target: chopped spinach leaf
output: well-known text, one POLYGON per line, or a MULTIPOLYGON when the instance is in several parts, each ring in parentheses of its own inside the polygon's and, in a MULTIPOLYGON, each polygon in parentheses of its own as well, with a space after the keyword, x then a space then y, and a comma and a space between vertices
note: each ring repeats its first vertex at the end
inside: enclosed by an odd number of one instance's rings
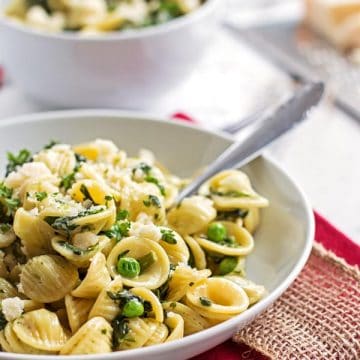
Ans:
POLYGON ((85 186, 87 185, 81 184, 80 188, 80 192, 84 195, 84 199, 86 200, 90 200, 91 202, 95 203, 95 202, 92 197, 88 190, 89 189, 85 186))
POLYGON ((208 298, 204 297, 200 297, 199 299, 202 306, 204 306, 208 307, 212 305, 211 299, 210 301, 208 298))
POLYGON ((153 183, 154 184, 159 188, 161 195, 165 196, 166 194, 166 192, 164 186, 160 184, 158 179, 149 175, 145 177, 145 181, 149 183, 153 183))
POLYGON ((128 221, 117 221, 109 230, 103 231, 101 233, 112 239, 114 239, 118 242, 123 238, 128 236, 131 225, 132 224, 128 221))
POLYGON ((47 198, 48 195, 47 192, 36 192, 35 195, 36 200, 41 201, 47 198))
POLYGON ((45 145, 43 149, 46 150, 50 149, 56 145, 60 143, 58 142, 60 141, 52 140, 47 144, 45 145))
POLYGON ((119 345, 124 339, 129 332, 130 331, 127 319, 121 315, 119 315, 113 319, 111 323, 112 329, 113 327, 112 342, 113 350, 117 350, 117 349, 119 345))
POLYGON ((120 209, 117 213, 116 218, 117 221, 121 220, 125 220, 125 219, 129 218, 129 213, 128 211, 124 209, 125 210, 120 209))
POLYGON ((218 211, 217 214, 217 220, 223 220, 232 221, 236 221, 239 217, 243 219, 248 215, 249 211, 244 209, 236 209, 238 210, 228 211, 218 211))
POLYGON ((0 232, 3 234, 7 233, 11 228, 11 225, 6 223, 2 223, 1 225, 0 223, 0 232))
POLYGON ((80 248, 73 245, 65 241, 59 241, 58 244, 64 248, 71 251, 74 254, 78 256, 80 256, 93 251, 94 250, 98 247, 98 243, 88 247, 85 249, 80 248))
POLYGON ((213 189, 210 189, 210 193, 213 195, 221 196, 226 197, 231 197, 235 198, 242 197, 251 197, 251 195, 247 193, 239 191, 233 190, 228 191, 224 192, 220 192, 213 189))
POLYGON ((173 231, 169 229, 160 229, 160 231, 162 235, 161 239, 166 242, 170 244, 176 244, 177 242, 174 231, 173 231))
POLYGON ((0 331, 4 329, 7 323, 7 321, 2 311, 0 309, 0 331))
POLYGON ((153 207, 161 208, 161 203, 158 197, 154 195, 148 195, 148 200, 144 200, 143 203, 146 207, 155 206, 153 207))
POLYGON ((31 161, 32 159, 30 151, 26 149, 23 149, 16 155, 10 152, 7 153, 8 163, 6 167, 6 175, 4 176, 8 176, 11 172, 16 171, 17 167, 23 165, 23 164, 31 161))

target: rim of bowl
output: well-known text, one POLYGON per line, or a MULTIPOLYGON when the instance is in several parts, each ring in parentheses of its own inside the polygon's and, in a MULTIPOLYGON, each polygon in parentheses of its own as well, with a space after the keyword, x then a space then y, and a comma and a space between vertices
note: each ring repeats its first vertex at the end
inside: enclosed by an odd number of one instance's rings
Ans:
MULTIPOLYGON (((175 30, 194 22, 196 22, 207 16, 216 10, 221 1, 222 0, 207 0, 199 8, 194 11, 176 18, 164 23, 136 29, 132 29, 124 31, 112 31, 97 35, 83 36, 76 32, 66 32, 52 33, 38 30, 20 23, 13 21, 3 14, 0 15, 0 23, 11 28, 13 30, 39 37, 51 39, 74 41, 96 42, 120 40, 127 40, 151 37, 155 36, 175 30)), ((4 6, 1 6, 0 14, 3 10, 4 6)))
MULTIPOLYGON (((268 162, 295 187, 304 206, 306 218, 304 219, 306 224, 308 225, 306 234, 305 245, 295 265, 281 284, 272 291, 263 299, 244 312, 224 322, 202 331, 171 342, 141 348, 103 354, 79 355, 36 355, 36 358, 54 360, 114 360, 124 358, 131 360, 137 359, 143 356, 155 355, 160 352, 175 351, 187 346, 190 346, 216 334, 236 326, 241 318, 244 322, 249 321, 267 309, 293 282, 303 268, 310 254, 315 232, 315 223, 312 208, 305 194, 294 179, 269 155, 260 155, 268 162)), ((28 114, 0 120, 0 128, 13 124, 20 124, 26 122, 39 122, 57 120, 68 117, 80 118, 89 117, 118 117, 121 122, 121 118, 149 121, 156 123, 166 123, 171 126, 189 128, 193 130, 221 138, 232 143, 235 139, 230 135, 219 130, 204 129, 199 126, 187 123, 175 122, 169 122, 163 117, 135 111, 109 110, 99 110, 65 110, 28 114)), ((21 354, 2 352, 0 350, 0 359, 25 360, 31 360, 35 358, 30 354, 21 354)))

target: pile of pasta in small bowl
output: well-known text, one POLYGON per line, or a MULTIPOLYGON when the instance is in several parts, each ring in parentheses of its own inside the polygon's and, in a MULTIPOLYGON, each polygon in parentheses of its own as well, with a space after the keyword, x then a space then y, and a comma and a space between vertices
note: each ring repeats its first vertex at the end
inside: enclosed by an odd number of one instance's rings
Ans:
POLYGON ((219 173, 202 186, 197 195, 186 198, 179 204, 174 204, 178 191, 188 182, 172 174, 156 160, 151 152, 142 150, 137 157, 130 157, 108 140, 96 140, 92 142, 73 146, 51 142, 35 155, 24 149, 17 154, 9 153, 6 175, 0 186, 0 297, 1 301, 0 324, 0 344, 3 351, 16 353, 65 355, 106 353, 149 346, 172 341, 208 328, 242 313, 265 295, 265 288, 246 279, 245 262, 254 247, 253 233, 258 225, 260 208, 268 206, 268 201, 254 191, 246 174, 237 170, 229 170, 219 173))
POLYGON ((203 0, 87 0, 11 0, 5 10, 5 15, 15 21, 39 30, 50 32, 70 31, 74 31, 82 33, 98 33, 144 27, 161 24, 194 11, 201 6, 203 0))

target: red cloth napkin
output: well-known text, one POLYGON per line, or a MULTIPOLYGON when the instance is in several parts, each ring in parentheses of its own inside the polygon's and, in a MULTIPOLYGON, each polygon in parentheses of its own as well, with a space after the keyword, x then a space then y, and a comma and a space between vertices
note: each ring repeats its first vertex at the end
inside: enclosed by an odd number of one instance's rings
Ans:
MULTIPOLYGON (((315 232, 315 239, 320 243, 328 250, 330 250, 338 256, 346 260, 347 264, 360 266, 360 247, 344 234, 327 221, 326 219, 316 212, 314 212, 316 225, 315 232)), ((237 344, 229 340, 204 353, 193 358, 192 360, 235 360, 239 359, 256 360, 264 360, 269 358, 243 344, 237 344)), ((195 122, 192 118, 185 114, 181 113, 177 113, 172 116, 180 121, 195 122)))

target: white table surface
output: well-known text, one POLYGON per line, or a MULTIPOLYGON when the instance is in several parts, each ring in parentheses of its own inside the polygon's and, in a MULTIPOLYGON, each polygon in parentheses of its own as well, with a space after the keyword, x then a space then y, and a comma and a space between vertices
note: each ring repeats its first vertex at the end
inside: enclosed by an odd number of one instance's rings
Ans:
MULTIPOLYGON (((334 107, 326 100, 313 112, 307 121, 293 132, 270 147, 269 151, 290 173, 304 189, 314 207, 334 224, 360 244, 360 124, 334 107)), ((174 91, 160 99, 149 111, 163 116, 181 110, 189 113, 205 126, 218 127, 251 113, 260 104, 265 104, 279 98, 291 90, 291 84, 287 77, 272 66, 223 29, 214 40, 213 45, 190 77, 174 91)), ((52 110, 33 102, 20 91, 8 78, 0 92, 0 119, 25 113, 52 110)))

